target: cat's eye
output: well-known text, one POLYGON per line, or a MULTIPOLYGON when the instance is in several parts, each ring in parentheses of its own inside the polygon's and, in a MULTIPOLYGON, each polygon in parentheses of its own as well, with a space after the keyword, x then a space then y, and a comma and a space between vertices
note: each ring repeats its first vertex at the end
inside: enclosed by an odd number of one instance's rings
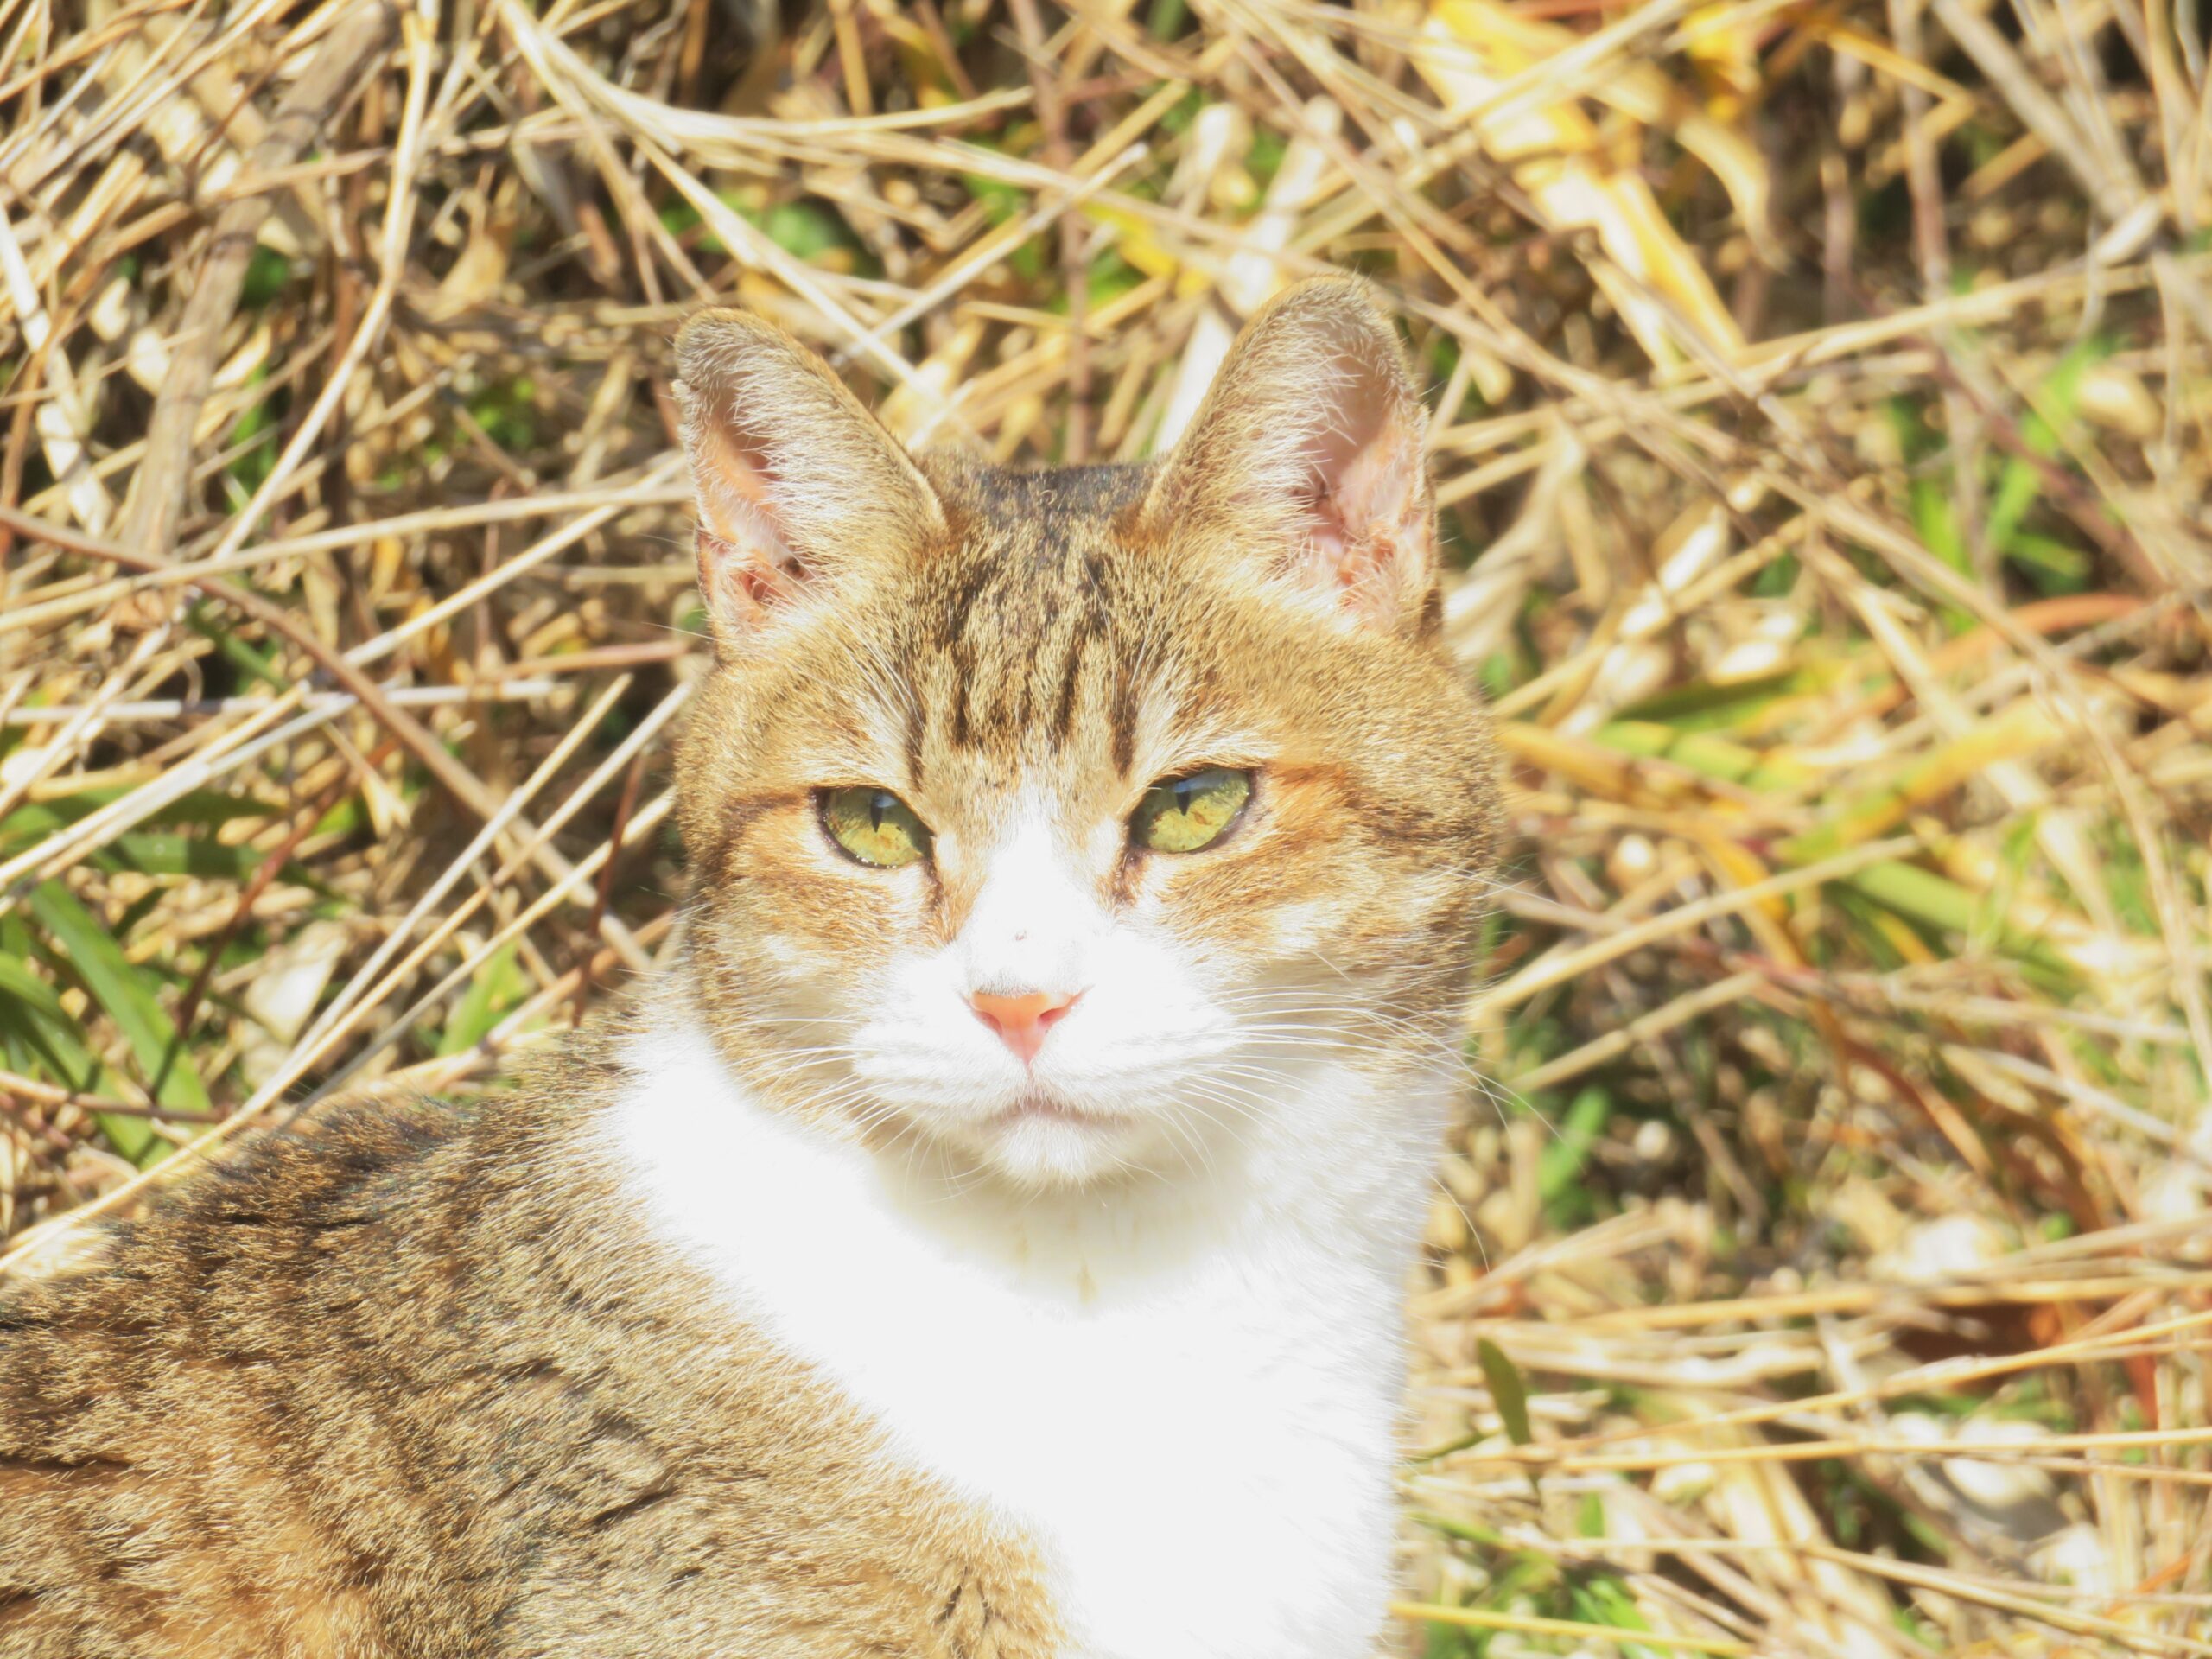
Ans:
POLYGON ((913 863, 924 856, 930 845, 930 833, 918 816, 896 795, 877 787, 865 785, 825 790, 819 796, 820 818, 833 843, 858 862, 875 868, 895 868, 913 863))
POLYGON ((1198 851, 1217 841, 1240 817, 1252 793, 1252 774, 1247 771, 1211 766, 1186 776, 1162 779, 1148 788, 1129 823, 1134 844, 1160 852, 1183 853, 1198 851))

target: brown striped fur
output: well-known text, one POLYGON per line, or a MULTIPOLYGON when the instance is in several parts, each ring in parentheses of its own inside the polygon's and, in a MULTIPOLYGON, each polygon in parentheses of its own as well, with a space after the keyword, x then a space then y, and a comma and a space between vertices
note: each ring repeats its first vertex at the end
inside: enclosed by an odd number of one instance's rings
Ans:
POLYGON ((602 1028, 481 1111, 428 1102, 339 1107, 193 1176, 142 1221, 114 1230, 105 1268, 0 1297, 0 1655, 13 1659, 367 1659, 370 1656, 920 1654, 1021 1659, 1052 1652, 1052 1625, 1023 1550, 961 1503, 880 1458, 869 1427, 791 1360, 708 1310, 708 1293, 644 1237, 588 1137, 579 1134, 620 1083, 612 1033, 602 1028))

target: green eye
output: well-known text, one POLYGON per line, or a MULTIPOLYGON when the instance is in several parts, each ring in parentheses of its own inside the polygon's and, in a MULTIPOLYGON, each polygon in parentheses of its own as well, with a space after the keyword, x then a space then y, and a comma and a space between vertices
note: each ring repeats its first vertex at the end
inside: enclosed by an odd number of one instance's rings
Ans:
POLYGON ((860 863, 877 868, 892 868, 910 865, 924 856, 931 842, 928 830, 911 808, 892 792, 871 786, 855 786, 823 791, 819 798, 820 816, 826 832, 842 850, 860 863))
POLYGON ((1150 786, 1130 821, 1135 844, 1158 851, 1179 854, 1199 850, 1216 842, 1238 817, 1252 793, 1251 772, 1211 766, 1182 778, 1164 779, 1150 786))

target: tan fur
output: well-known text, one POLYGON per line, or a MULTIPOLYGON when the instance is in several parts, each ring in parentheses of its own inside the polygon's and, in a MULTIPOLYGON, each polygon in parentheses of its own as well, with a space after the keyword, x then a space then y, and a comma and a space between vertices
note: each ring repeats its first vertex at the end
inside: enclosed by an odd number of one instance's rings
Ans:
MULTIPOLYGON (((1105 902, 1223 960, 1319 953, 1381 1052, 1448 1043, 1497 837, 1481 721, 1436 640, 1434 556, 1414 399, 1388 325, 1352 285, 1297 289, 1249 331, 1181 454, 1159 467, 1009 474, 948 458, 908 459, 810 354, 754 318, 713 313, 679 341, 686 429, 701 486, 701 565, 720 652, 682 746, 682 824, 694 872, 688 960, 642 995, 695 1001, 730 1066, 760 1096, 827 1128, 874 1118, 834 1046, 839 1010, 864 1007, 889 947, 957 933, 1000 828, 1019 801, 1044 804, 1105 902), (1249 813, 1218 849, 1182 859, 1134 854, 1117 830, 1152 780, 1203 764, 1260 768, 1249 813), (935 830, 934 861, 893 873, 860 869, 826 843, 815 792, 848 784, 893 788, 935 830)), ((187 1179, 114 1236, 104 1266, 0 1293, 0 1659, 99 1659, 99 1656, 879 1655, 1025 1659, 1057 1651, 1056 1622, 1023 1541, 885 1454, 872 1426, 804 1367, 737 1321, 632 1214, 596 1134, 622 1079, 614 1023, 529 1072, 517 1093, 475 1110, 429 1103, 327 1109, 187 1179)))
POLYGON ((879 1458, 870 1428, 791 1361, 717 1316, 702 1287, 645 1240, 579 1128, 620 1084, 610 1031, 529 1074, 519 1096, 479 1115, 432 1103, 333 1110, 196 1177, 118 1240, 113 1268, 16 1291, 0 1304, 0 1654, 10 1659, 531 1654, 923 1654, 1016 1658, 1051 1652, 1052 1626, 1023 1549, 961 1503, 879 1458))
MULTIPOLYGON (((886 513, 895 527, 936 522, 887 561, 864 504, 830 491, 844 514, 837 537, 800 550, 812 570, 805 589, 717 628, 724 652, 747 668, 709 679, 684 740, 683 831, 697 870, 694 947, 729 1059, 753 1086, 803 1112, 837 1098, 864 1112, 842 1061, 806 1054, 827 1033, 800 1009, 861 1007, 878 994, 887 938, 932 945, 957 932, 998 830, 1023 791, 1050 799, 1072 859, 1113 903, 1176 931, 1195 952, 1266 954, 1322 906, 1337 982, 1366 1001, 1380 1049, 1402 1049, 1408 1024, 1442 1042, 1465 980, 1469 943, 1495 853, 1496 806, 1484 720, 1439 644, 1432 514, 1418 458, 1420 407, 1401 366, 1395 334, 1357 284, 1325 280, 1292 289, 1246 332, 1179 454, 1162 465, 1014 474, 946 457, 920 457, 931 498, 918 505, 902 486, 886 513), (1268 761, 1247 822, 1205 858, 1136 858, 1114 834, 1154 779, 1199 764, 1248 765, 1268 761), (937 830, 937 860, 888 882, 841 859, 817 830, 813 790, 868 782, 894 790, 937 830), (1346 461, 1362 439, 1394 455, 1411 488, 1377 518, 1331 524, 1347 541, 1333 563, 1313 554, 1314 526, 1345 507, 1317 499, 1316 459, 1346 461)), ((690 325, 678 347, 693 404, 733 402, 717 381, 735 319, 718 313, 690 325)), ((751 369, 748 386, 801 385, 811 355, 786 345, 792 363, 751 369)), ((847 444, 896 448, 873 422, 842 423, 847 444)), ((816 480, 799 479, 783 493, 813 512, 816 480)), ((702 582, 715 585, 716 550, 702 543, 702 582)))

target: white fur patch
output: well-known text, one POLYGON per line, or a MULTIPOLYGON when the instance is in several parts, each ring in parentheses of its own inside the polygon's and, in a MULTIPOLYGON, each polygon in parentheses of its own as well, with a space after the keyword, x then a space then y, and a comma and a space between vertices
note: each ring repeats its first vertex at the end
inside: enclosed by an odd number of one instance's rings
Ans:
POLYGON ((1084 1659, 1352 1659, 1369 1651, 1392 1586, 1395 1433, 1404 1357, 1397 1306, 1446 1091, 1439 1080, 1415 1099, 1382 1099, 1363 1073, 1324 1060, 1287 1073, 1281 1108, 1216 1167, 1175 1179, 1020 1195, 861 1150, 766 1109, 739 1088, 701 1031, 675 1028, 639 1040, 614 1130, 620 1152, 658 1232, 726 1286, 733 1310, 812 1364, 879 1419, 896 1451, 1020 1528, 1039 1549, 1058 1613, 1084 1659))
POLYGON ((1249 1017, 1234 1020, 1166 934, 1109 916, 1096 893, 1071 871, 1045 810, 1033 804, 1015 814, 990 856, 988 874, 956 938, 936 950, 899 952, 850 1036, 851 1069, 871 1098, 918 1135, 957 1150, 972 1165, 1028 1185, 1090 1181, 1121 1169, 1200 1166, 1214 1157, 1215 1126, 1253 1108, 1243 1097, 1273 1049, 1313 1038, 1296 987, 1241 1002, 1249 1017), (972 1014, 969 998, 976 992, 1019 995, 1034 990, 1079 998, 1027 1065, 972 1014), (1006 1119, 1027 1091, 1039 1090, 1088 1112, 1086 1118, 1006 1119))

